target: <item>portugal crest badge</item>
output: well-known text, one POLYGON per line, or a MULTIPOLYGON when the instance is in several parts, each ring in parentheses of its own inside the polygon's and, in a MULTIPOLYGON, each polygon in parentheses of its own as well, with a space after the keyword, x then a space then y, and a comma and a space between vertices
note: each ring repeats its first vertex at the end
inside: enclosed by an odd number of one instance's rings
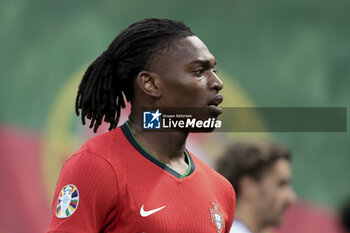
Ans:
POLYGON ((78 206, 79 200, 79 194, 78 190, 75 185, 69 184, 62 188, 62 189, 59 194, 57 203, 56 212, 56 216, 59 218, 65 218, 71 216, 76 210, 78 206))
POLYGON ((220 212, 219 207, 218 205, 213 202, 210 203, 213 205, 213 208, 209 208, 210 212, 211 220, 212 224, 213 222, 216 228, 218 233, 221 233, 224 228, 225 227, 223 214, 220 212))

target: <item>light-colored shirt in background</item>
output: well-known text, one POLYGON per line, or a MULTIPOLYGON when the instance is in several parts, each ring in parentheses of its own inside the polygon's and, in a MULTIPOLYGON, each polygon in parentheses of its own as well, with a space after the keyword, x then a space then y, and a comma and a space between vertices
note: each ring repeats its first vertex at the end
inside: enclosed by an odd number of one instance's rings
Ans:
POLYGON ((241 221, 237 219, 235 219, 230 230, 230 233, 252 233, 245 224, 241 221))

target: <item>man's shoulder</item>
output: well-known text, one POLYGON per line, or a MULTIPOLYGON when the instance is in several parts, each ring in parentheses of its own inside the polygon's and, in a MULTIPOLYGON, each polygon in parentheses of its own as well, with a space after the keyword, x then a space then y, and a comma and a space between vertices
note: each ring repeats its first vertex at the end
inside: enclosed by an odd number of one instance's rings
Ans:
POLYGON ((204 173, 209 176, 217 178, 221 180, 227 180, 213 168, 194 155, 194 154, 190 152, 190 154, 193 160, 196 165, 196 167, 200 168, 202 171, 204 173))
POLYGON ((121 127, 119 127, 115 129, 101 134, 93 137, 89 139, 81 146, 80 150, 88 150, 92 152, 99 152, 107 150, 113 145, 118 144, 118 142, 120 142, 119 138, 122 137, 122 132, 120 128, 121 127))
POLYGON ((226 189, 230 190, 232 189, 233 190, 232 186, 228 180, 214 169, 202 161, 194 155, 191 153, 190 153, 196 166, 200 171, 206 178, 208 181, 210 180, 215 182, 215 185, 220 186, 226 189))
POLYGON ((112 154, 117 151, 118 153, 122 153, 127 150, 129 149, 128 146, 129 144, 123 133, 123 132, 120 127, 117 128, 112 130, 93 137, 87 140, 80 148, 76 153, 78 153, 82 151, 89 151, 90 153, 94 153, 107 158, 112 154))
POLYGON ((120 127, 113 130, 93 137, 89 139, 73 154, 68 159, 65 164, 86 163, 96 163, 97 160, 101 161, 105 164, 111 166, 115 168, 115 163, 118 163, 118 155, 123 153, 128 150, 126 142, 120 127))

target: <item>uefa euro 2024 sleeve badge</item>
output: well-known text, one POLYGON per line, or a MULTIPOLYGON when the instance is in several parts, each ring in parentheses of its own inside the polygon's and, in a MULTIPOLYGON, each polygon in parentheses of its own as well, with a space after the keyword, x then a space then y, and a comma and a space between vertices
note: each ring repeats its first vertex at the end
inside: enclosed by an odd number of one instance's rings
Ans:
POLYGON ((213 222, 216 228, 218 233, 221 233, 224 228, 225 227, 223 214, 219 211, 219 206, 213 202, 210 203, 213 205, 213 208, 209 208, 210 212, 211 220, 212 224, 213 222))
POLYGON ((78 190, 75 185, 70 184, 65 186, 64 186, 60 192, 58 198, 56 210, 56 216, 59 218, 65 218, 71 216, 76 210, 78 206, 79 202, 79 194, 78 190))

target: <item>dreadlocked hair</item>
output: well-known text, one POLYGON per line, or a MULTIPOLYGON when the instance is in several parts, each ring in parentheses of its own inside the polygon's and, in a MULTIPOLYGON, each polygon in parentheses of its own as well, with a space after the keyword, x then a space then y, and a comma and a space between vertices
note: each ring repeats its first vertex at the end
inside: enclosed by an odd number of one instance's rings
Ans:
POLYGON ((81 109, 81 119, 84 126, 86 122, 86 118, 91 120, 89 127, 96 133, 103 120, 110 124, 109 130, 116 128, 120 119, 121 108, 125 108, 125 103, 131 101, 133 97, 132 83, 141 71, 147 69, 153 57, 160 53, 162 49, 170 44, 175 40, 184 38, 194 35, 189 28, 182 22, 165 19, 160 19, 150 18, 141 20, 131 25, 125 29, 112 41, 107 50, 100 55, 87 69, 80 83, 76 99, 75 107, 76 115, 80 115, 79 109, 81 109))

